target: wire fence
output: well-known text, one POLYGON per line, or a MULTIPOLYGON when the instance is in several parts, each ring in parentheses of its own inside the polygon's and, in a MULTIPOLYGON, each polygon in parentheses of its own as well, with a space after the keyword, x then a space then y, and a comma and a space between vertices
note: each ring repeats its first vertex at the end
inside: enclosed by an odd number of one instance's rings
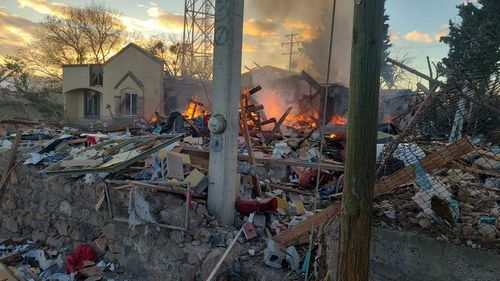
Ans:
POLYGON ((376 194, 374 209, 381 225, 407 229, 412 228, 433 233, 440 239, 452 241, 457 244, 466 244, 472 247, 500 248, 500 84, 497 79, 491 79, 487 85, 481 87, 474 81, 451 87, 443 84, 438 84, 431 90, 422 92, 423 101, 411 115, 408 123, 401 133, 385 143, 379 143, 377 149, 380 153, 378 159, 376 194))

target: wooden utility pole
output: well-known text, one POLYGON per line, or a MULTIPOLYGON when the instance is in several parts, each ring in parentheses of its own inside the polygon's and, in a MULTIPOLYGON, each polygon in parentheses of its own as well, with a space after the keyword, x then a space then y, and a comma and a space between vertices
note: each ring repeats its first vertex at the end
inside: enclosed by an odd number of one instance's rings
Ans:
POLYGON ((288 42, 282 42, 281 45, 282 47, 288 45, 289 47, 289 52, 285 53, 282 54, 284 55, 288 55, 289 57, 288 70, 291 71, 292 67, 293 59, 293 55, 300 53, 297 51, 295 51, 294 46, 296 46, 301 43, 303 43, 302 41, 298 41, 296 38, 300 36, 299 34, 291 32, 293 33, 290 34, 285 36, 290 39, 289 40, 288 42))
POLYGON ((354 5, 353 35, 352 48, 348 114, 347 151, 345 166, 344 187, 342 200, 341 227, 339 245, 338 274, 337 281, 367 281, 369 277, 369 268, 370 246, 372 230, 372 204, 375 182, 376 158, 376 145, 379 91, 380 85, 380 70, 384 0, 357 0, 354 5))

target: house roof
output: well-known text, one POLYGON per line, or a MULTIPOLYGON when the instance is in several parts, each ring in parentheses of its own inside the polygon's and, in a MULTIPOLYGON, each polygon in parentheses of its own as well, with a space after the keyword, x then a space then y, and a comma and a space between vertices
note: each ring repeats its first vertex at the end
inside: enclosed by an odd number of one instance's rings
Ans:
POLYGON ((249 75, 254 75, 262 73, 266 73, 266 76, 270 75, 269 80, 272 80, 281 78, 294 75, 298 75, 300 73, 298 73, 284 69, 279 68, 274 66, 266 65, 251 70, 242 74, 242 77, 249 75))
POLYGON ((158 57, 148 52, 144 49, 136 44, 131 42, 131 43, 128 44, 118 52, 108 59, 105 64, 107 64, 115 58, 119 56, 121 54, 127 49, 129 48, 133 48, 137 50, 145 55, 154 61, 162 65, 163 65, 163 61, 158 57))
MULTIPOLYGON (((158 57, 148 52, 144 49, 136 44, 131 42, 124 47, 119 51, 108 59, 104 64, 108 63, 121 54, 127 49, 129 48, 133 48, 137 50, 145 55, 154 61, 162 65, 163 65, 163 61, 158 57)), ((103 65, 101 64, 89 64, 85 63, 87 64, 63 64, 62 67, 81 67, 95 65, 103 65)))

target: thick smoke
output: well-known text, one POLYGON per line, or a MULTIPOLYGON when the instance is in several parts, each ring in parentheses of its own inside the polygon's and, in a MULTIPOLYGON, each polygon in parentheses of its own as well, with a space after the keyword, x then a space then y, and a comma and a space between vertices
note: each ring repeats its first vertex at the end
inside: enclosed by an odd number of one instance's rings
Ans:
MULTIPOLYGON (((300 21, 311 26, 319 31, 319 36, 304 43, 300 51, 301 55, 297 57, 296 61, 298 65, 297 70, 306 70, 321 83, 326 82, 326 76, 330 35, 331 19, 333 0, 315 0, 311 1, 295 0, 251 0, 246 2, 246 12, 249 17, 269 18, 276 22, 285 22, 286 19, 294 21, 300 21)), ((333 45, 332 68, 330 76, 330 82, 336 82, 348 85, 350 69, 350 61, 352 34, 352 27, 354 0, 337 0, 336 7, 335 23, 333 45)), ((300 33, 305 31, 298 29, 294 30, 288 30, 300 33)))

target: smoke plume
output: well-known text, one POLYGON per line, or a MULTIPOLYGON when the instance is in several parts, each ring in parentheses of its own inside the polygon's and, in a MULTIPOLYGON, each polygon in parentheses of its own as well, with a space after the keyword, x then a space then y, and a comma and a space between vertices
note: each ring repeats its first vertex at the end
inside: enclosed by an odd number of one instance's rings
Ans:
MULTIPOLYGON (((326 82, 326 77, 329 47, 332 10, 334 0, 315 0, 311 1, 295 0, 252 0, 246 2, 246 17, 253 18, 270 19, 274 22, 279 22, 284 25, 282 39, 286 41, 285 34, 293 32, 301 34, 304 42, 300 50, 300 55, 295 56, 297 66, 296 71, 306 70, 320 83, 326 82)), ((350 69, 350 61, 352 34, 352 28, 354 1, 350 0, 336 0, 336 9, 333 42, 332 67, 329 81, 348 85, 350 69)))

